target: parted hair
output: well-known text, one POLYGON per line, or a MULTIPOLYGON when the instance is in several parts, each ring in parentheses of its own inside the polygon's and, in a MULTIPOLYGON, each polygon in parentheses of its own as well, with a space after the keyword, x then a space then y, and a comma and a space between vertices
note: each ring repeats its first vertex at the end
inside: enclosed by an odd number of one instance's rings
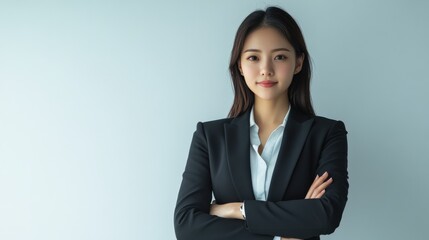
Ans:
POLYGON ((229 68, 234 91, 234 97, 233 104, 227 117, 237 117, 249 109, 254 104, 254 93, 248 87, 239 69, 239 63, 245 40, 250 33, 261 27, 271 27, 277 29, 289 42, 293 47, 297 57, 304 56, 303 64, 300 72, 295 74, 288 90, 288 96, 291 106, 306 114, 313 116, 315 115, 312 105, 310 91, 311 65, 310 56, 307 50, 303 35, 298 25, 291 15, 285 11, 277 7, 268 7, 265 11, 261 10, 254 11, 244 19, 237 31, 231 53, 229 68))

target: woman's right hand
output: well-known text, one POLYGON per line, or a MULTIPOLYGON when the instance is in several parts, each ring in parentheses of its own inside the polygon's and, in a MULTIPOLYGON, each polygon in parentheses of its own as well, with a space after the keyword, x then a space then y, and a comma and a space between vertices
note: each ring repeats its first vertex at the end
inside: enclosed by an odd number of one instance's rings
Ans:
MULTIPOLYGON (((305 198, 306 199, 317 199, 322 197, 325 192, 325 190, 333 181, 332 177, 327 180, 326 180, 328 177, 328 173, 326 172, 321 176, 320 177, 317 175, 309 189, 305 198)), ((302 240, 300 239, 294 238, 290 238, 282 237, 281 240, 302 240)))

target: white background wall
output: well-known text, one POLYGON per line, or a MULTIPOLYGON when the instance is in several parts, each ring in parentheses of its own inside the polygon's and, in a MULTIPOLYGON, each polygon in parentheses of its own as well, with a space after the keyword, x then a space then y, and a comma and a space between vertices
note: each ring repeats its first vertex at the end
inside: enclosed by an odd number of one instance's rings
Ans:
POLYGON ((233 38, 238 25, 251 11, 271 5, 279 5, 291 13, 301 26, 314 62, 313 101, 318 114, 345 121, 349 134, 350 195, 341 226, 334 234, 323 239, 424 239, 429 215, 428 171, 429 165, 428 83, 429 1, 405 0, 354 1, 350 0, 230 1, 130 1, 1 1, 0 5, 0 239, 74 240, 111 239, 174 239, 173 210, 192 135, 197 122, 226 117, 232 102, 232 90, 227 69, 233 38))

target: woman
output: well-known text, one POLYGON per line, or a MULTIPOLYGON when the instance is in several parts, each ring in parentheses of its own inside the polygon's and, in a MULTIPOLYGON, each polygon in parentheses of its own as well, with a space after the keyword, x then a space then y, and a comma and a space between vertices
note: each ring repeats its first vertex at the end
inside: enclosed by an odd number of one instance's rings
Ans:
POLYGON ((177 239, 238 239, 319 239, 319 235, 332 233, 339 225, 347 199, 348 189, 347 154, 347 143, 345 126, 342 122, 315 116, 311 102, 309 89, 311 72, 309 55, 301 32, 297 24, 290 15, 281 9, 269 6, 265 11, 255 11, 246 18, 238 29, 231 55, 230 68, 235 94, 234 103, 227 118, 198 124, 191 143, 189 155, 177 201, 174 219, 177 239))

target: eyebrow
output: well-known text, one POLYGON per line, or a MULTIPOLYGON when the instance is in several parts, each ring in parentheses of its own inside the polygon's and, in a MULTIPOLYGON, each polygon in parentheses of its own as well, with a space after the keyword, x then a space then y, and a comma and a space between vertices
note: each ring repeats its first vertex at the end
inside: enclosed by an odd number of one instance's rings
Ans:
MULTIPOLYGON (((278 48, 274 49, 270 52, 282 51, 286 51, 290 52, 290 50, 286 48, 278 48)), ((243 53, 248 52, 261 52, 261 50, 257 49, 248 49, 244 51, 243 52, 243 53)))

